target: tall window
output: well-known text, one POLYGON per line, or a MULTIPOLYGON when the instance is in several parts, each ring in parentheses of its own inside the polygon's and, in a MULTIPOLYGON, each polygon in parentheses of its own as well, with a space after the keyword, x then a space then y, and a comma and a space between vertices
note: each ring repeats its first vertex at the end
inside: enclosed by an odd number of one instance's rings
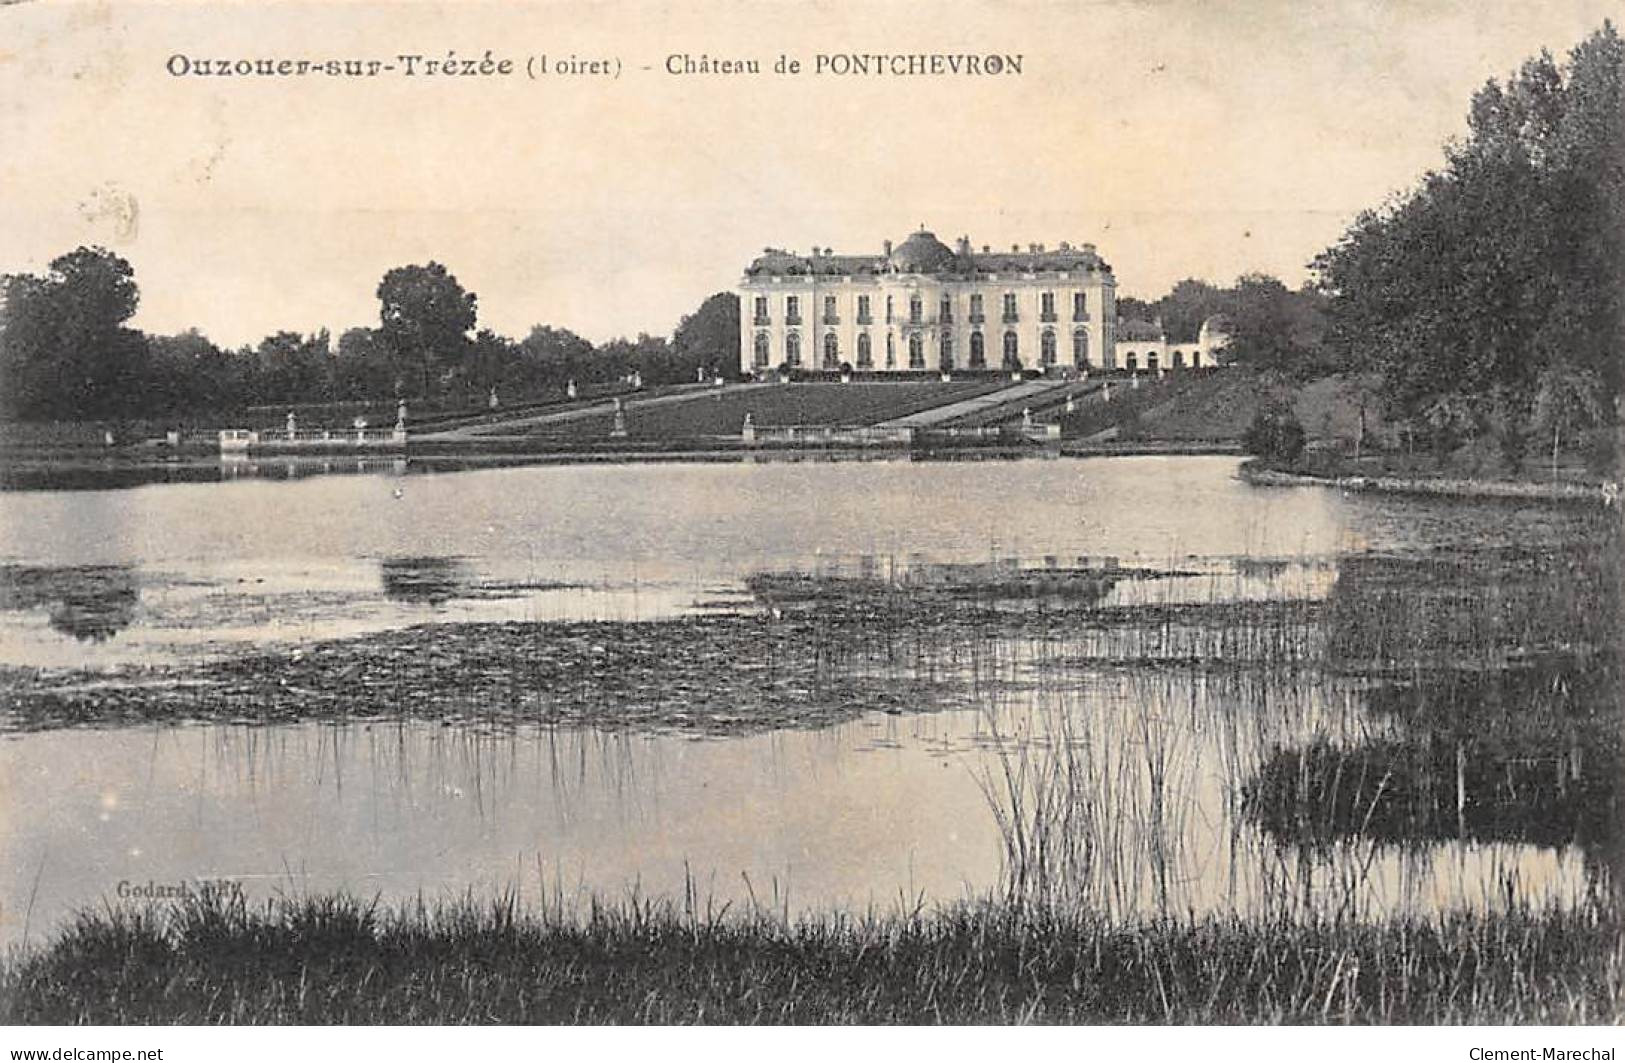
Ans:
POLYGON ((1136 352, 1131 351, 1127 353, 1125 360, 1125 368, 1131 372, 1138 370, 1138 361, 1136 352))
POLYGON ((1184 355, 1183 351, 1175 350, 1172 355, 1172 363, 1174 368, 1182 368, 1185 364, 1184 355))
POLYGON ((1085 320, 1087 317, 1086 294, 1082 291, 1073 293, 1073 316, 1075 321, 1085 320))
POLYGON ((796 332, 791 332, 786 335, 785 346, 785 361, 791 366, 799 366, 801 362, 801 341, 800 334, 796 332))
POLYGON ((984 317, 984 306, 982 294, 977 293, 970 296, 970 309, 969 307, 970 321, 973 323, 979 323, 983 321, 984 317))
POLYGON ((870 368, 873 364, 871 336, 867 333, 861 333, 857 340, 857 366, 861 368, 870 368))
POLYGON ((1045 292, 1041 294, 1041 318, 1045 321, 1055 321, 1055 297, 1053 292, 1045 292))
POLYGON ((1013 369, 1019 366, 1020 362, 1018 337, 1014 330, 1007 330, 1004 334, 1003 340, 1004 364, 1006 368, 1013 369))
POLYGON ((859 295, 857 301, 857 315, 859 324, 867 324, 872 322, 871 299, 870 295, 859 295))
POLYGON ((894 297, 888 294, 886 297, 885 308, 885 319, 888 324, 892 323, 894 319, 894 297))
POLYGON ((755 336, 754 342, 753 365, 759 368, 767 367, 770 363, 770 340, 767 332, 758 332, 755 336))
POLYGON ((827 369, 837 368, 839 364, 839 344, 837 334, 833 332, 826 332, 823 341, 823 367, 827 369))
POLYGON ((985 368, 986 363, 985 352, 985 343, 983 334, 980 330, 972 332, 970 339, 970 367, 976 369, 985 368))
POLYGON ((953 361, 954 347, 952 334, 946 331, 941 334, 940 345, 940 364, 943 371, 950 371, 953 367, 953 361))
POLYGON ((885 364, 887 368, 894 368, 896 364, 895 336, 889 332, 886 337, 886 359, 885 364))
POLYGON ((941 323, 945 324, 952 323, 953 319, 953 305, 952 298, 946 296, 941 299, 939 316, 941 323))
POLYGON ((909 334, 908 344, 909 365, 911 369, 923 369, 925 365, 923 338, 919 332, 909 334))
POLYGON ((1018 319, 1017 310, 1017 297, 1015 293, 1012 292, 1003 294, 1003 319, 1007 322, 1013 322, 1018 319))
POLYGON ((824 319, 826 324, 834 324, 838 323, 837 307, 837 301, 835 296, 831 295, 823 296, 823 311, 824 319))
POLYGON ((918 294, 910 296, 909 307, 909 317, 910 323, 915 324, 921 323, 923 312, 923 303, 921 298, 918 294))
POLYGON ((769 319, 769 309, 768 311, 769 299, 765 296, 759 296, 754 298, 754 318, 756 324, 766 324, 769 319))
POLYGON ((1057 358, 1055 332, 1051 329, 1045 329, 1041 335, 1041 359, 1044 366, 1052 366, 1056 364, 1057 358))
POLYGON ((1154 351, 1147 354, 1147 367, 1148 371, 1154 372, 1158 370, 1159 364, 1158 355, 1154 351))
POLYGON ((786 321, 789 325, 798 323, 800 319, 799 306, 799 296, 786 296, 786 321))
POLYGON ((1074 331, 1073 338, 1073 357, 1075 366, 1080 369, 1088 367, 1088 334, 1086 329, 1079 328, 1074 331))

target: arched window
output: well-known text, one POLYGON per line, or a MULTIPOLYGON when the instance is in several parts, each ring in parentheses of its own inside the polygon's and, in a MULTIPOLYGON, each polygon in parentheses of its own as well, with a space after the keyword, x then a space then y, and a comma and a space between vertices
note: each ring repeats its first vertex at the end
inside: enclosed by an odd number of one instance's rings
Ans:
POLYGON ((767 367, 770 363, 770 341, 769 334, 764 331, 755 334, 753 364, 757 367, 767 367))
POLYGON ((1200 368, 1200 355, 1199 351, 1192 351, 1190 364, 1192 368, 1200 368))
POLYGON ((941 335, 940 344, 940 366, 943 371, 950 371, 953 367, 953 338, 951 333, 945 332, 941 335))
POLYGON ((978 330, 972 332, 970 339, 970 367, 976 369, 985 368, 986 362, 984 337, 982 331, 978 330))
POLYGON ((889 332, 886 337, 886 368, 896 368, 895 336, 889 332))
POLYGON ((1182 368, 1185 363, 1183 351, 1175 350, 1172 356, 1172 360, 1174 368, 1182 368))
POLYGON ((1056 341, 1053 329, 1045 329, 1041 335, 1041 354, 1042 364, 1047 367, 1055 365, 1057 360, 1056 341))
POLYGON ((1125 368, 1130 371, 1136 371, 1138 368, 1137 352, 1131 351, 1127 353, 1125 360, 1125 368))
POLYGON ((910 296, 909 307, 909 319, 911 323, 918 324, 922 321, 923 313, 923 303, 921 298, 918 293, 910 296))
POLYGON ((791 332, 786 335, 785 344, 785 362, 791 366, 799 366, 801 362, 801 347, 800 334, 796 332, 791 332))
POLYGON ((917 332, 909 335, 908 344, 909 368, 914 369, 923 369, 925 365, 923 337, 917 332))
POLYGON ((1155 372, 1158 368, 1158 354, 1154 352, 1149 352, 1147 356, 1147 367, 1148 371, 1155 372))
POLYGON ((1013 330, 1007 330, 1003 338, 1003 354, 1005 368, 1012 369, 1018 367, 1020 362, 1018 334, 1013 330))
POLYGON ((1088 334, 1086 329, 1081 328, 1075 330, 1073 337, 1073 354, 1075 366, 1080 369, 1087 368, 1089 364, 1088 355, 1088 334))
POLYGON ((872 347, 872 342, 869 334, 866 332, 859 335, 857 341, 857 366, 863 368, 869 368, 873 366, 872 347))
POLYGON ((837 368, 839 364, 839 346, 837 334, 833 332, 825 332, 823 346, 823 367, 827 369, 837 368))

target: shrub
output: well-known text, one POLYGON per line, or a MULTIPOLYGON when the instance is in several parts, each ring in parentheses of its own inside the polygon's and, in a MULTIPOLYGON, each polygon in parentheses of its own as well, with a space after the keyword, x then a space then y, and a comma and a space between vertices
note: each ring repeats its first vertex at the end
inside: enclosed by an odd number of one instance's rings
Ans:
POLYGON ((1305 430, 1288 404, 1277 401, 1265 405, 1257 412, 1243 437, 1243 447, 1249 453, 1272 461, 1293 462, 1302 454, 1305 444, 1305 430))

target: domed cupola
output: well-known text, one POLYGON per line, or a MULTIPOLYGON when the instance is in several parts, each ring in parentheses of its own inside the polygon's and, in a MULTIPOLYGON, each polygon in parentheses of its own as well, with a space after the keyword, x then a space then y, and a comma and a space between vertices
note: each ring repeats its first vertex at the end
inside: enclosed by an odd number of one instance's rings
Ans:
POLYGON ((923 227, 918 231, 912 234, 892 251, 889 261, 894 268, 901 272, 934 272, 951 267, 955 260, 954 252, 923 227))

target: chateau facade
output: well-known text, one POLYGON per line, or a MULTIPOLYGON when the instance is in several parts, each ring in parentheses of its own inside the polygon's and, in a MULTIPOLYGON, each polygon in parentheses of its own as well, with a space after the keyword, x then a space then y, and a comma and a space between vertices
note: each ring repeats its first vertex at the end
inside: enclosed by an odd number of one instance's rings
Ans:
POLYGON ((887 372, 975 370, 1117 368, 1115 282, 1112 271, 1092 244, 1018 247, 1008 252, 974 251, 966 237, 951 249, 923 228, 894 248, 888 240, 879 255, 841 255, 816 246, 808 256, 770 248, 748 266, 741 283, 741 370, 759 375, 777 368, 887 372))

